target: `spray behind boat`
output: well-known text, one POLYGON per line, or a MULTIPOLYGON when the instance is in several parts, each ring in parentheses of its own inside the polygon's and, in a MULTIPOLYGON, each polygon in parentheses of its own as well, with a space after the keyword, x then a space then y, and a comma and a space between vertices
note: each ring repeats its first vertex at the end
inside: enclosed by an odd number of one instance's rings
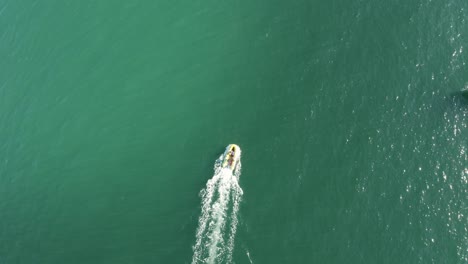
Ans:
POLYGON ((242 199, 243 191, 238 183, 241 172, 241 150, 239 146, 235 144, 231 144, 226 147, 225 152, 216 160, 214 168, 214 174, 200 193, 201 199, 201 213, 198 220, 198 227, 196 233, 196 239, 193 250, 192 264, 199 264, 232 263, 232 255, 234 248, 234 244, 238 221, 238 214, 240 203, 242 199))

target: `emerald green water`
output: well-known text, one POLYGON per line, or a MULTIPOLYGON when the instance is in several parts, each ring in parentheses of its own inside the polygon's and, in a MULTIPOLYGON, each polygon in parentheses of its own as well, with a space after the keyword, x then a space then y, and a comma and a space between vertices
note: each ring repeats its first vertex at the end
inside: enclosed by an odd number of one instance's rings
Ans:
POLYGON ((191 263, 201 202, 199 194, 213 174, 213 165, 228 143, 238 143, 242 149, 242 174, 239 182, 244 192, 240 208, 232 262, 236 263, 468 263, 468 163, 467 142, 468 104, 457 92, 467 87, 468 2, 461 0, 433 1, 414 0, 368 1, 146 1, 0 1, 0 263, 191 263))

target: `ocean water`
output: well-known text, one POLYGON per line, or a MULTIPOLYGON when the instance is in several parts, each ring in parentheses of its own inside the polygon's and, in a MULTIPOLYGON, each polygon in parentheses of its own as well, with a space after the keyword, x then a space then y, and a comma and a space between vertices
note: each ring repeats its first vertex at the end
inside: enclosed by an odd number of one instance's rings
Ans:
POLYGON ((0 0, 0 263, 81 263, 322 263, 468 263, 468 103, 458 92, 467 88, 468 2, 463 0, 421 0, 357 1, 313 0, 190 1, 144 0, 125 1, 55 0, 30 1, 0 0), (216 182, 215 161, 230 142, 242 147, 242 175, 227 188, 214 187, 215 200, 206 207, 207 220, 225 224, 215 229, 220 236, 215 245, 209 231, 198 233, 203 219, 203 201, 211 182, 216 182), (197 252, 209 252, 215 252, 206 260, 197 260, 197 252), (236 232, 229 231, 234 222, 236 232))

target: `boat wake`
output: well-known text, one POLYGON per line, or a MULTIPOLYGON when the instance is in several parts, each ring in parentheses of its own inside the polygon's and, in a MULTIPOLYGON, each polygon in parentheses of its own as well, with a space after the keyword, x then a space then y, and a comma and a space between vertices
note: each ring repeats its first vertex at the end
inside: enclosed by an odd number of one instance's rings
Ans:
POLYGON ((196 234, 196 241, 193 247, 193 253, 192 264, 203 263, 211 264, 218 263, 231 263, 235 237, 237 229, 239 205, 242 198, 243 192, 238 183, 241 170, 241 164, 233 171, 228 168, 221 168, 223 154, 215 163, 214 172, 214 176, 207 182, 206 187, 200 192, 201 200, 201 214, 199 218, 196 234))

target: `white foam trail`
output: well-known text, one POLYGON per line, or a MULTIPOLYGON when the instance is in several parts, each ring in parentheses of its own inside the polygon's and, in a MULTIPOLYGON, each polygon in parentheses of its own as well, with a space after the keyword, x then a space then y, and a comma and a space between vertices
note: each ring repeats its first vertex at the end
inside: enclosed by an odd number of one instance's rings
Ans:
POLYGON ((202 199, 201 212, 196 233, 196 241, 193 247, 194 255, 193 253, 192 264, 203 263, 211 264, 218 263, 231 263, 235 237, 238 222, 237 218, 240 204, 242 198, 243 192, 238 183, 240 172, 240 163, 234 173, 228 169, 220 167, 221 156, 215 164, 215 174, 207 183, 205 188, 199 193, 202 199), (228 222, 230 228, 225 228, 228 222))
POLYGON ((228 252, 227 253, 227 263, 231 263, 232 261, 232 253, 234 246, 234 241, 238 223, 237 216, 239 209, 239 207, 243 193, 243 192, 239 185, 237 181, 235 181, 234 189, 232 191, 233 209, 231 215, 231 223, 228 242, 227 247, 228 252))

